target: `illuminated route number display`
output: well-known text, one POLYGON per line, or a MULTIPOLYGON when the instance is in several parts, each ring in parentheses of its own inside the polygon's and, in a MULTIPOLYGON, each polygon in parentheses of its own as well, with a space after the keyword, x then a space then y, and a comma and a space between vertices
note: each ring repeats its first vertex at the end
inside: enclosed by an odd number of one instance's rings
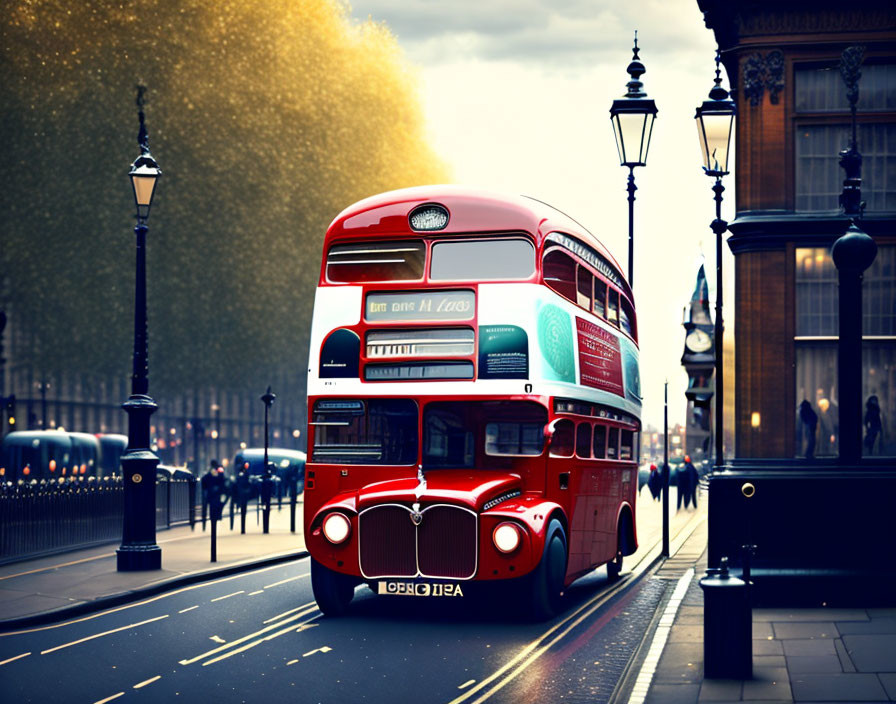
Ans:
POLYGON ((369 321, 379 322, 384 321, 465 321, 473 319, 475 311, 475 293, 469 290, 454 290, 450 291, 384 292, 369 293, 366 298, 365 307, 365 318, 369 321))

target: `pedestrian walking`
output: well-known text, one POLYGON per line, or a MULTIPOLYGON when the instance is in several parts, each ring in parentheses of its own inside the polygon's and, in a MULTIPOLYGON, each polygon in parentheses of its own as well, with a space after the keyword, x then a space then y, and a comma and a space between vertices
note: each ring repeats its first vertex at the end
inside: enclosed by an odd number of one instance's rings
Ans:
POLYGON ((871 395, 866 402, 866 409, 864 417, 864 423, 866 434, 864 440, 864 445, 866 449, 866 455, 872 455, 875 443, 882 432, 882 423, 880 406, 877 395, 871 395))
POLYGON ((650 472, 647 484, 652 498, 656 501, 660 500, 662 489, 662 480, 661 473, 657 468, 656 464, 650 464, 650 472))
POLYGON ((818 417, 808 400, 803 399, 799 407, 799 415, 803 436, 806 442, 805 459, 813 459, 814 455, 818 417))
POLYGON ((683 498, 686 509, 692 501, 695 509, 697 508, 697 492, 699 477, 698 471, 692 462, 690 456, 685 456, 685 463, 683 468, 679 473, 679 478, 681 481, 684 474, 683 481, 685 488, 679 487, 679 492, 684 494, 683 498))

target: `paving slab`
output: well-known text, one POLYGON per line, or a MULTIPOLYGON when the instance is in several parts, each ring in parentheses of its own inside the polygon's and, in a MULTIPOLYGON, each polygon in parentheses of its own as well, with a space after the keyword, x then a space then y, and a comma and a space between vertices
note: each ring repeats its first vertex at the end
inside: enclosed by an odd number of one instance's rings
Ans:
POLYGON ((806 656, 829 655, 836 655, 836 651, 833 639, 795 639, 780 641, 783 647, 784 654, 788 656, 806 656))
POLYGON ((870 618, 866 609, 809 608, 806 609, 757 608, 752 611, 754 621, 792 622, 803 622, 824 621, 828 622, 845 621, 868 621, 870 618))
POLYGON ((773 621, 771 623, 775 637, 782 640, 789 639, 815 639, 836 638, 840 635, 836 627, 833 622, 829 621, 807 622, 783 622, 773 621))
POLYGON ((698 698, 698 702, 729 702, 740 701, 743 691, 744 682, 741 680, 730 680, 720 679, 718 680, 704 680, 701 686, 698 698))
POLYGON ((878 675, 881 682, 886 692, 891 700, 896 701, 896 674, 892 673, 883 673, 878 675))
POLYGON ((645 704, 697 704, 700 688, 700 684, 684 684, 672 685, 656 684, 651 687, 645 700, 645 704))
POLYGON ((859 672, 896 672, 896 633, 888 634, 860 635, 849 635, 843 637, 843 642, 851 660, 859 672))
POLYGON ((870 621, 864 622, 836 622, 835 624, 841 635, 866 634, 875 634, 896 633, 896 616, 889 616, 887 617, 872 617, 870 621))
POLYGON ((794 702, 866 702, 889 701, 889 697, 876 674, 848 673, 834 673, 836 674, 794 675, 791 680, 794 702))
POLYGON ((828 674, 842 672, 842 666, 838 655, 819 655, 817 656, 792 656, 786 657, 786 665, 787 669, 791 675, 801 673, 817 673, 828 674))

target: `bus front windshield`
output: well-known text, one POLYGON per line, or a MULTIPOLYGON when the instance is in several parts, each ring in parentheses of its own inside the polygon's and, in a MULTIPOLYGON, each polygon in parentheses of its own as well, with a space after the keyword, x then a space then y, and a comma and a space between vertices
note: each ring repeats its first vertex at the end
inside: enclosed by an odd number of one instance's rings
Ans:
POLYGON ((547 421, 547 410, 535 402, 507 401, 464 402, 432 402, 425 407, 423 421, 423 468, 469 468, 496 464, 493 458, 486 460, 483 456, 508 458, 541 455, 544 449, 544 428, 547 421))

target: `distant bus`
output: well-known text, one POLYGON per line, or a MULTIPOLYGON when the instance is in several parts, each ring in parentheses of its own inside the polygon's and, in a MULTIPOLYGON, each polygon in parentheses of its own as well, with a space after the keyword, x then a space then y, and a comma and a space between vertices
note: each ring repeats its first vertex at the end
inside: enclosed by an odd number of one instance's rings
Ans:
POLYGON ((567 216, 537 200, 492 195, 457 187, 434 186, 391 192, 362 201, 341 212, 328 229, 313 314, 308 379, 309 453, 305 484, 305 540, 312 559, 312 590, 323 613, 340 615, 347 609, 357 584, 366 583, 377 594, 466 597, 470 582, 500 582, 524 595, 534 616, 544 619, 557 611, 564 586, 604 564, 610 579, 619 577, 623 556, 636 552, 635 509, 641 407, 636 316, 631 289, 611 255, 593 235, 567 216))
MULTIPOLYGON (((96 477, 117 473, 118 469, 107 471, 103 468, 103 454, 100 440, 94 434, 57 430, 14 431, 4 437, 0 451, 0 481, 36 480, 75 476, 86 477, 96 477)), ((107 444, 110 448, 110 457, 114 456, 112 445, 107 444)), ((118 440, 110 442, 116 445, 121 444, 118 440)))

